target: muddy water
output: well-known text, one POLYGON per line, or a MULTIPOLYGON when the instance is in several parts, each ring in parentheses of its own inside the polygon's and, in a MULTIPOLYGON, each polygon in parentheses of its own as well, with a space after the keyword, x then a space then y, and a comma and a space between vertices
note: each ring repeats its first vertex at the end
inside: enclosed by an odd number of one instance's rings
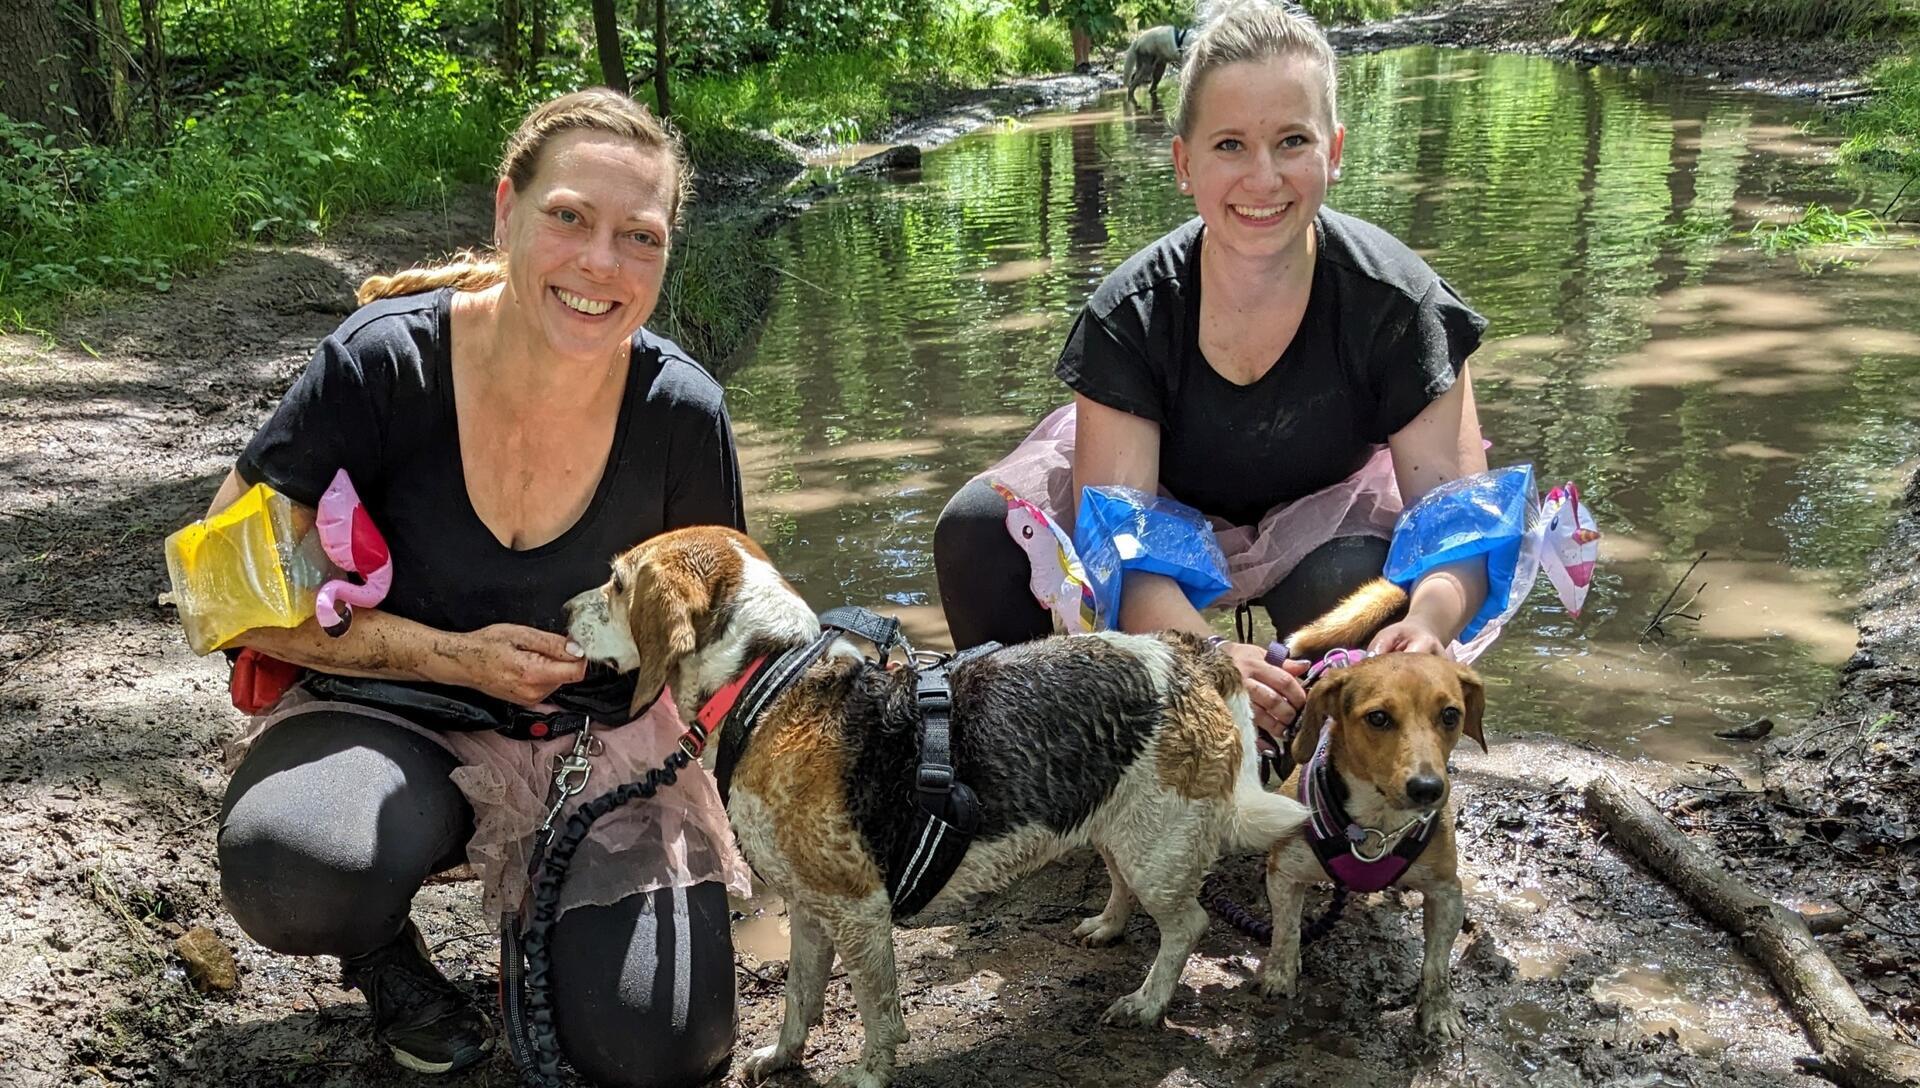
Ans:
MULTIPOLYGON (((1920 250, 1893 248, 1864 255, 1859 266, 1812 270, 1791 257, 1767 258, 1730 232, 1817 200, 1879 207, 1891 194, 1832 165, 1833 140, 1809 133, 1813 108, 1635 72, 1576 67, 1536 58, 1414 48, 1342 61, 1348 159, 1332 205, 1381 224, 1415 247, 1493 322, 1473 366, 1494 463, 1533 462, 1544 480, 1580 480, 1606 531, 1599 580, 1581 617, 1567 616, 1544 586, 1486 660, 1497 730, 1545 729, 1628 754, 1732 761, 1739 747, 1711 733, 1768 714, 1788 728, 1811 710, 1854 645, 1849 602, 1902 470, 1920 448, 1920 250), (1691 560, 1709 553, 1681 594, 1697 615, 1642 643, 1642 630, 1691 560)), ((931 152, 916 179, 854 182, 793 222, 775 242, 783 280, 763 338, 725 373, 742 441, 754 530, 816 606, 852 601, 887 606, 931 642, 943 637, 930 553, 933 522, 949 494, 1065 396, 1050 367, 1075 312, 1105 272, 1192 212, 1174 188, 1163 117, 1122 111, 1115 96, 1079 113, 1029 118, 931 152)))

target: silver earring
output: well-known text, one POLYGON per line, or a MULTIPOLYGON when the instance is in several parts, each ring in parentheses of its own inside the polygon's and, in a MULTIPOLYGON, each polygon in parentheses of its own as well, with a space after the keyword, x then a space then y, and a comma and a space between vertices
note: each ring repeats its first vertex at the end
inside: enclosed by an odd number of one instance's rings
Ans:
POLYGON ((1340 167, 1335 167, 1331 173, 1332 180, 1338 182, 1342 176, 1342 171, 1340 167))
POLYGON ((1179 187, 1183 192, 1187 192, 1191 190, 1191 181, 1183 180, 1179 182, 1179 187))

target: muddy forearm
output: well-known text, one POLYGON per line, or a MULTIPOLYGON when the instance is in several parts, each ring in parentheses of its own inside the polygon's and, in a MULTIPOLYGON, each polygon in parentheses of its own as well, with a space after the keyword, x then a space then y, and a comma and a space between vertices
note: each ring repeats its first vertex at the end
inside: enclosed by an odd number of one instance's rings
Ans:
POLYGON ((348 632, 337 638, 327 636, 313 618, 295 628, 259 628, 243 633, 231 645, 249 647, 290 663, 344 676, 411 680, 470 686, 468 663, 471 655, 463 635, 443 631, 373 609, 356 609, 348 632))

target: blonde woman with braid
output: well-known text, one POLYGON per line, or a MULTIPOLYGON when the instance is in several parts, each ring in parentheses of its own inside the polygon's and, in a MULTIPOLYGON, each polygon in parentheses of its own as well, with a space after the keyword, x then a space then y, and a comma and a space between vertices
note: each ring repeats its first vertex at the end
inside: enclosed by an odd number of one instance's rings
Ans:
MULTIPOLYGON (((1234 583, 1225 603, 1260 603, 1285 636, 1382 572, 1396 513, 1443 482, 1486 469, 1467 363, 1487 324, 1421 258, 1382 229, 1324 206, 1329 187, 1339 179, 1346 132, 1337 115, 1335 58, 1322 32, 1299 7, 1262 0, 1226 0, 1189 40, 1171 155, 1179 191, 1192 199, 1196 216, 1123 262, 1093 293, 1069 336, 1055 369, 1075 400, 1045 420, 1013 454, 959 490, 935 528, 935 557, 942 602, 956 645, 1016 641, 1048 633, 1049 615, 1028 592, 1029 564, 1005 529, 1006 503, 988 484, 999 481, 1071 526, 1082 487, 1118 484, 1170 495, 1212 519, 1234 583)), ((1376 635, 1371 650, 1440 653, 1469 625, 1487 592, 1478 560, 1432 571, 1413 587, 1407 616, 1376 635)), ((1228 643, 1263 730, 1278 737, 1304 704, 1303 661, 1271 665, 1261 644, 1228 643)), ((1118 625, 1131 632, 1175 628, 1208 635, 1211 626, 1170 578, 1138 571, 1127 576, 1118 625)))
MULTIPOLYGON (((426 877, 464 861, 477 871, 490 915, 517 909, 526 897, 530 837, 544 814, 554 762, 574 738, 448 730, 445 718, 409 706, 552 711, 556 700, 628 708, 632 679, 593 675, 564 635, 563 602, 605 579, 607 559, 656 533, 691 524, 743 525, 740 477, 720 385, 675 346, 643 327, 657 303, 689 179, 679 141, 641 106, 612 91, 590 89, 537 106, 508 141, 495 194, 497 253, 366 281, 357 311, 332 334, 246 448, 212 503, 216 511, 262 481, 299 503, 308 517, 337 469, 345 468, 393 552, 393 587, 380 608, 358 610, 341 638, 316 626, 247 632, 237 644, 306 671, 290 692, 254 722, 222 808, 218 844, 224 899, 244 931, 277 953, 339 956, 346 984, 366 995, 375 1037, 407 1068, 437 1074, 473 1065, 494 1049, 493 1024, 473 999, 434 968, 408 913, 426 877)), ((598 823, 575 858, 551 936, 551 994, 559 1044, 569 1062, 596 1085, 687 1085, 703 1080, 730 1055, 736 1016, 726 888, 748 889, 712 779, 695 765, 650 802, 628 804, 598 823)), ((663 701, 630 723, 598 732, 587 799, 660 763, 680 733, 674 710, 663 701)))

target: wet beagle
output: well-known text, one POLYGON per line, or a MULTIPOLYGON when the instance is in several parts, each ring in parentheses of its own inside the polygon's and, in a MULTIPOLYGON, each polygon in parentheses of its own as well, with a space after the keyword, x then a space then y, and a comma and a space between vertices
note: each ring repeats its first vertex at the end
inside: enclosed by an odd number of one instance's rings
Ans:
MULTIPOLYGON (((1160 948, 1140 989, 1113 1002, 1106 1022, 1156 1025, 1172 999, 1181 971, 1209 922, 1196 897, 1204 874, 1223 850, 1264 851, 1306 819, 1301 804, 1260 788, 1249 703, 1233 663, 1203 640, 1184 634, 1149 636, 1108 633, 1023 643, 959 665, 952 671, 954 773, 977 794, 984 816, 971 846, 936 903, 998 889, 1078 846, 1093 845, 1106 861, 1113 886, 1105 909, 1074 932, 1090 945, 1119 937, 1137 900, 1159 925, 1160 948)), ((793 945, 779 1040, 746 1058, 743 1073, 753 1081, 799 1062, 808 1029, 821 1020, 824 989, 836 951, 848 973, 866 1033, 861 1058, 838 1081, 866 1088, 887 1084, 906 1033, 897 992, 887 868, 911 825, 918 744, 914 669, 883 669, 840 641, 766 705, 732 769, 728 814, 744 854, 757 872, 788 904, 793 945)), ((697 526, 658 536, 615 559, 611 581, 568 602, 569 634, 591 660, 638 673, 636 700, 644 703, 669 685, 685 720, 754 665, 819 637, 820 621, 751 539, 727 529, 697 526)))
MULTIPOLYGON (((1393 883, 1423 894, 1425 951, 1417 997, 1416 1023, 1422 1033, 1441 1041, 1459 1038, 1465 1026, 1450 989, 1450 954, 1464 921, 1447 771, 1448 757, 1463 734, 1484 748, 1484 686, 1474 670, 1434 654, 1394 653, 1324 672, 1311 688, 1289 751, 1296 766, 1280 792, 1306 798, 1314 819, 1275 845, 1268 858, 1266 883, 1273 914, 1273 941, 1261 972, 1261 989, 1269 997, 1294 994, 1300 966, 1300 919, 1306 886, 1332 878, 1360 892, 1393 883), (1406 844, 1426 840, 1408 865, 1406 844)), ((1287 639, 1290 656, 1316 658, 1328 650, 1365 645, 1375 631, 1404 613, 1405 593, 1384 580, 1364 586, 1325 617, 1287 639)))

